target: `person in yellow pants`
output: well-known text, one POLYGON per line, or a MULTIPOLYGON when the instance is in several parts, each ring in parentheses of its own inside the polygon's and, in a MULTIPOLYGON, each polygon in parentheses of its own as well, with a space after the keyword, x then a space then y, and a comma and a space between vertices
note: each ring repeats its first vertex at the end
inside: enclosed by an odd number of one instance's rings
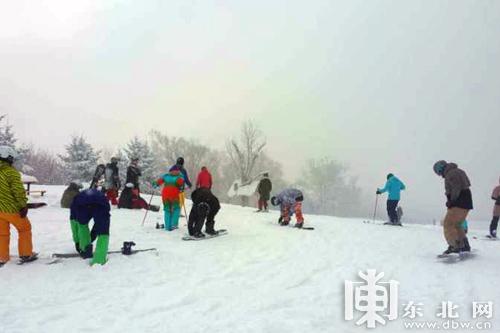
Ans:
POLYGON ((20 174, 12 165, 14 161, 18 156, 17 152, 12 148, 8 146, 0 146, 0 267, 10 260, 9 246, 10 242, 10 225, 14 226, 18 233, 18 252, 22 262, 27 262, 37 260, 37 254, 33 252, 31 224, 27 216, 28 211, 26 194, 22 183, 20 174))

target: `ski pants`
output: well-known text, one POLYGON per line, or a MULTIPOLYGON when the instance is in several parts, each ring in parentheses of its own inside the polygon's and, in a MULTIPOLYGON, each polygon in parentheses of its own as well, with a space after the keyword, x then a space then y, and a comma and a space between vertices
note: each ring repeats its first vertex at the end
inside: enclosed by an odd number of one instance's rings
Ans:
POLYGON ((285 223, 289 223, 291 219, 290 213, 290 209, 294 209, 293 210, 296 216, 297 222, 298 223, 300 224, 304 222, 304 219, 302 213, 302 202, 296 202, 292 205, 290 205, 286 204, 282 205, 281 215, 283 216, 283 220, 285 223))
POLYGON ((181 209, 179 202, 170 202, 166 201, 168 202, 164 202, 164 218, 165 230, 170 231, 174 230, 174 229, 178 228, 178 224, 180 215, 180 207, 181 209))
POLYGON ((10 258, 9 248, 10 240, 10 225, 12 224, 16 229, 18 233, 18 252, 19 256, 29 256, 33 254, 32 236, 30 220, 26 217, 22 219, 18 213, 0 213, 0 262, 7 262, 10 258))
POLYGON ((490 224, 490 235, 496 237, 497 232, 498 224, 500 217, 498 216, 494 216, 490 224))
POLYGON ((463 243, 466 236, 462 224, 466 218, 468 214, 469 210, 457 207, 453 207, 448 209, 443 223, 444 236, 449 246, 456 248, 461 248, 465 245, 463 243))
POLYGON ((387 211, 389 218, 390 222, 394 224, 399 222, 397 211, 397 207, 399 202, 399 200, 387 200, 387 211))
POLYGON ((188 226, 188 230, 190 235, 194 235, 202 231, 203 224, 205 224, 205 231, 209 233, 214 232, 215 218, 216 215, 220 209, 220 205, 218 204, 214 207, 210 206, 210 210, 206 216, 200 213, 198 209, 197 210, 197 205, 193 205, 189 215, 188 226), (205 222, 206 217, 206 224, 205 222))
POLYGON ((110 201, 112 205, 118 205, 118 190, 116 189, 107 189, 105 195, 106 193, 106 198, 110 201))
POLYGON ((258 209, 261 210, 268 210, 268 200, 264 199, 261 197, 260 199, 259 197, 258 205, 258 209))

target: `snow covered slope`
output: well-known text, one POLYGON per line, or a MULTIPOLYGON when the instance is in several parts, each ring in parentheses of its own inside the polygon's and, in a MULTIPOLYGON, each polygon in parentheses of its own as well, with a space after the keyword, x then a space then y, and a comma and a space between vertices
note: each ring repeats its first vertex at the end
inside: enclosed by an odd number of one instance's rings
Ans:
MULTIPOLYGON (((181 219, 180 230, 169 232, 154 229, 154 224, 162 219, 162 213, 150 213, 144 227, 140 225, 144 212, 113 209, 110 249, 119 249, 123 241, 134 240, 139 248, 157 247, 159 253, 145 252, 128 257, 121 255, 110 255, 107 265, 89 267, 87 261, 80 259, 69 259, 59 264, 45 265, 43 260, 21 266, 16 265, 14 260, 0 269, 1 300, 0 305, 0 332, 215 332, 361 332, 366 330, 344 320, 344 280, 356 279, 358 271, 374 268, 386 274, 384 280, 394 279, 400 281, 400 304, 410 301, 424 304, 424 319, 433 320, 442 301, 452 301, 459 305, 462 317, 469 318, 472 301, 499 301, 500 290, 497 286, 500 270, 500 242, 470 241, 477 250, 477 257, 451 265, 438 261, 435 256, 445 248, 440 227, 409 225, 403 228, 365 224, 362 220, 306 215, 306 224, 316 227, 314 231, 299 230, 276 225, 277 213, 254 213, 253 209, 224 205, 217 218, 216 228, 228 228, 229 234, 218 238, 196 242, 181 241, 185 229, 185 219, 181 219)), ((30 211, 35 248, 43 256, 55 252, 73 252, 67 211, 57 207, 63 188, 42 186, 47 192, 48 207, 30 211)), ((406 332, 401 319, 375 331, 390 332, 406 332)), ((16 254, 16 236, 13 231, 11 245, 12 253, 16 254)), ((498 319, 492 318, 493 325, 500 328, 498 319)))

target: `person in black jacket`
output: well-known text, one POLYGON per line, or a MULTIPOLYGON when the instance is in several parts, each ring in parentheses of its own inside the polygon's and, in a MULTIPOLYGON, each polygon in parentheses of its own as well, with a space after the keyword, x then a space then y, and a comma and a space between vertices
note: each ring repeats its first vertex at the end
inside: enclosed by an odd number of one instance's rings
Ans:
POLYGON ((272 190, 272 183, 270 179, 269 178, 269 174, 265 173, 259 183, 257 189, 258 194, 259 192, 258 210, 257 212, 265 211, 266 213, 268 210, 268 202, 270 199, 270 194, 272 190))
POLYGON ((205 232, 210 235, 217 235, 218 231, 214 230, 215 221, 213 220, 220 209, 220 204, 217 198, 209 189, 203 188, 199 188, 192 192, 191 197, 193 204, 189 215, 188 226, 189 235, 197 238, 206 237, 201 231, 206 218, 205 228, 205 232))
POLYGON ((133 184, 133 188, 135 189, 139 189, 139 177, 142 175, 141 170, 138 165, 139 161, 139 158, 132 158, 131 162, 127 169, 126 178, 126 184, 131 183, 133 184))

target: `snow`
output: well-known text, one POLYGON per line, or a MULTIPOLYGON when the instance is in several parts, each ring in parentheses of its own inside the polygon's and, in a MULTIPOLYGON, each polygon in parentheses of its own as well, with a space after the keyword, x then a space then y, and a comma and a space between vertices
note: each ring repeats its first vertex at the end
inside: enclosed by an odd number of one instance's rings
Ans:
MULTIPOLYGON (((157 247, 158 251, 141 253, 132 256, 110 255, 107 265, 89 267, 87 260, 69 259, 55 265, 45 265, 46 259, 21 266, 15 265, 15 258, 0 270, 2 293, 0 305, 0 332, 236 332, 360 332, 366 330, 344 320, 344 280, 355 280, 359 271, 373 268, 385 273, 385 280, 395 279, 400 282, 400 304, 412 301, 424 303, 424 319, 433 320, 442 301, 452 301, 460 306, 462 317, 469 318, 472 301, 499 301, 500 290, 497 286, 500 257, 499 242, 471 240, 471 246, 477 250, 477 258, 449 265, 437 260, 436 255, 446 247, 439 226, 408 225, 404 228, 366 224, 361 220, 309 215, 305 211, 306 223, 317 230, 311 231, 282 227, 276 224, 278 213, 254 213, 254 209, 224 205, 217 218, 216 228, 229 229, 229 235, 195 243, 180 240, 186 231, 184 218, 180 222, 180 230, 169 232, 154 229, 155 222, 162 220, 162 214, 149 212, 145 225, 141 227, 144 211, 112 209, 110 249, 119 249, 124 241, 134 240, 139 248, 157 247)), ((64 187, 45 186, 49 207, 30 211, 35 249, 43 257, 55 252, 73 252, 67 210, 57 207, 64 187)), ((406 332, 399 319, 378 330, 384 332, 406 332)), ((11 240, 11 252, 16 255, 16 235, 14 231, 11 240)), ((485 234, 479 230, 471 230, 470 236, 485 234)), ((499 321, 493 317, 493 325, 498 327, 499 321)), ((153 203, 159 204, 159 198, 154 198, 153 203)))
POLYGON ((21 180, 24 184, 31 183, 29 184, 38 183, 38 181, 36 177, 24 174, 21 174, 21 180))

